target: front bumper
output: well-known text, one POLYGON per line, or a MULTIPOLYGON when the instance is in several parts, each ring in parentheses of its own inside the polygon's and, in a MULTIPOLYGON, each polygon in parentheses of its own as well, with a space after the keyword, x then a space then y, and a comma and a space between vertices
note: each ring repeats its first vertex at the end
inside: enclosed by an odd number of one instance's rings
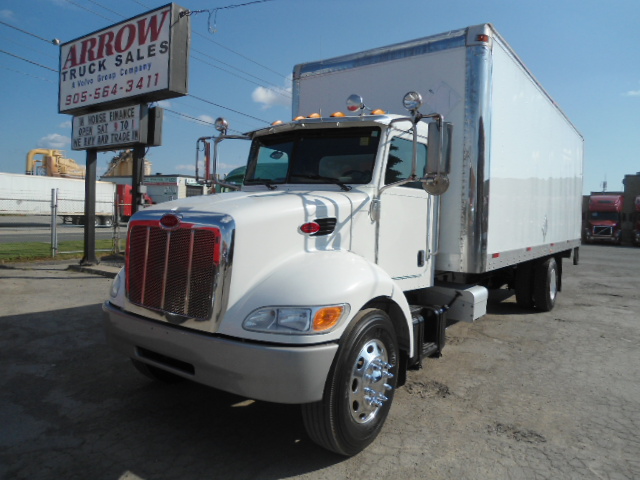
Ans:
POLYGON ((294 404, 314 402, 322 399, 326 379, 338 347, 336 343, 300 346, 276 345, 230 339, 165 324, 125 312, 107 301, 103 304, 105 333, 108 342, 112 347, 130 357, 206 385, 249 398, 279 403, 294 404))

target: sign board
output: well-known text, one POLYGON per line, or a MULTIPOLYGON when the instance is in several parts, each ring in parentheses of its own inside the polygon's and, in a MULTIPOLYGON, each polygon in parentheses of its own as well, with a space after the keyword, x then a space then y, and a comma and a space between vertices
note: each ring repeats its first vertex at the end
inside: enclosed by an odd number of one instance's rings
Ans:
POLYGON ((72 129, 72 150, 100 149, 115 146, 121 147, 138 143, 146 143, 147 135, 147 128, 146 115, 141 115, 141 105, 135 105, 111 110, 107 110, 74 117, 72 129))
POLYGON ((172 3, 72 41, 63 44, 60 49, 59 113, 78 114, 128 104, 149 102, 186 95, 188 91, 188 65, 190 41, 190 16, 186 14, 188 10, 172 3))

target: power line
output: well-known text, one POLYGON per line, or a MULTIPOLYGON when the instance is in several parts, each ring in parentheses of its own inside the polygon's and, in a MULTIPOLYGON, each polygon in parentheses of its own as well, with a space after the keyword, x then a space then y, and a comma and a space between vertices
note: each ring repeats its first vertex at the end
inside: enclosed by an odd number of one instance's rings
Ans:
POLYGON ((189 95, 190 97, 203 102, 232 112, 267 124, 271 123, 266 120, 258 118, 236 110, 216 103, 200 97, 193 95, 189 95))
POLYGON ((64 0, 68 3, 84 10, 100 17, 108 21, 113 22, 114 20, 103 15, 90 9, 71 0, 64 0))
POLYGON ((40 36, 27 31, 12 25, 0 20, 0 24, 2 24, 6 26, 14 29, 23 33, 34 37, 43 41, 44 41, 49 44, 57 45, 61 42, 59 40, 54 38, 55 39, 49 40, 44 38, 40 36))
POLYGON ((45 81, 45 82, 53 84, 58 82, 54 82, 46 78, 30 74, 29 73, 18 70, 13 69, 2 66, 0 66, 0 68, 5 69, 3 70, 11 71, 15 73, 17 73, 37 79, 45 81))
MULTIPOLYGON (((239 111, 197 96, 190 95, 190 97, 200 101, 229 111, 248 118, 267 124, 270 123, 268 121, 239 111)), ((280 76, 281 74, 225 46, 203 36, 204 38, 247 60, 280 76)), ((51 71, 55 73, 59 73, 59 71, 38 63, 0 49, 0 52, 13 57, 51 71)), ((18 28, 4 22, 0 21, 2 24, 15 29, 49 43, 59 44, 59 40, 50 41, 30 32, 18 28)), ((263 3, 274 0, 257 0, 241 4, 224 6, 213 10, 218 10, 232 8, 236 8, 258 3, 263 3)), ((268 84, 265 80, 243 71, 242 70, 220 61, 203 52, 197 51, 196 52, 230 67, 252 77, 268 84)), ((106 17, 71 0, 65 0, 66 2, 109 21, 114 21, 106 17)), ((183 116, 202 123, 210 124, 210 122, 186 115, 176 111, 168 110, 175 114, 183 116)), ((94 0, 88 0, 92 3, 122 17, 122 15, 102 5, 94 0)), ((197 58, 196 59, 213 67, 226 71, 220 67, 211 64, 201 59, 197 58)), ((287 97, 281 90, 269 88, 269 89, 280 95, 287 97)), ((136 0, 131 0, 146 8, 150 7, 136 0)), ((264 86, 244 78, 243 79, 260 86, 264 86)), ((232 72, 226 72, 241 78, 232 72)))
POLYGON ((55 69, 46 66, 30 60, 0 49, 0 53, 3 53, 21 60, 32 64, 51 71, 55 73, 59 73, 59 71, 55 69))
POLYGON ((162 107, 165 112, 168 112, 176 115, 179 116, 190 119, 190 120, 209 125, 213 126, 214 124, 215 123, 195 117, 170 109, 162 107))
MULTIPOLYGON (((195 52, 205 56, 219 62, 244 74, 254 78, 262 82, 267 83, 268 87, 264 87, 273 92, 286 98, 290 99, 291 95, 287 94, 281 89, 277 87, 268 84, 265 80, 248 73, 214 58, 202 52, 193 49, 195 52)), ((258 86, 263 87, 263 83, 259 83, 248 79, 241 76, 235 73, 218 66, 210 63, 204 60, 194 56, 193 58, 207 65, 225 72, 236 77, 258 86)))
POLYGON ((130 0, 133 1, 135 3, 148 9, 152 7, 148 6, 141 2, 137 0, 130 0))
POLYGON ((9 38, 2 35, 0 38, 0 42, 5 42, 10 43, 19 47, 30 51, 40 56, 45 56, 50 59, 58 60, 58 56, 52 53, 44 53, 40 50, 36 49, 14 40, 13 38, 9 38))
POLYGON ((274 70, 269 67, 262 64, 224 45, 198 32, 194 32, 195 35, 199 36, 216 45, 234 54, 243 58, 248 61, 281 77, 286 79, 287 77, 286 75, 282 75, 281 73, 274 70))
POLYGON ((126 18, 125 16, 120 13, 109 8, 105 6, 94 0, 87 0, 90 2, 112 13, 121 17, 122 18, 126 18))
POLYGON ((210 33, 216 33, 217 29, 216 30, 217 24, 217 17, 218 11, 228 9, 232 9, 261 3, 265 3, 274 0, 256 0, 248 2, 242 4, 238 4, 230 5, 222 7, 215 8, 209 11, 208 22, 208 29, 210 33), (214 19, 213 22, 213 28, 211 22, 212 15, 214 19))
MULTIPOLYGON (((275 92, 280 95, 283 95, 278 87, 272 85, 266 80, 258 77, 213 57, 203 52, 197 52, 242 73, 267 84, 267 88, 275 92), (275 87, 270 89, 270 86, 275 87)), ((196 34, 229 51, 262 68, 266 69, 279 76, 286 79, 287 77, 252 59, 221 44, 210 39, 203 35, 196 32, 196 34)), ((258 3, 263 3, 275 0, 255 0, 255 1, 239 4, 225 6, 212 9, 211 12, 224 9, 236 8, 258 3)), ((104 19, 112 20, 71 0, 64 0, 69 3, 85 10, 104 19)), ((87 0, 92 3, 125 19, 125 16, 103 5, 95 0, 87 0)), ((209 10, 202 10, 194 12, 189 12, 189 16, 194 13, 209 11, 209 10)), ((150 8, 140 2, 131 0, 146 8, 150 8)), ((214 67, 216 65, 207 64, 214 67)))

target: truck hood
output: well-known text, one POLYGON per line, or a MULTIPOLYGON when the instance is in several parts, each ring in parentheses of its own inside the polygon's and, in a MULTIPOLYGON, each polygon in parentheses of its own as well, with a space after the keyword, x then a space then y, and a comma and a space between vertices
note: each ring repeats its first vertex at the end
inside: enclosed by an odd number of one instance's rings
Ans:
POLYGON ((370 196, 362 191, 343 192, 339 191, 284 191, 269 192, 232 192, 214 195, 196 196, 155 205, 148 208, 133 217, 132 221, 156 211, 170 211, 182 214, 185 221, 198 219, 195 223, 199 223, 209 214, 225 214, 232 217, 238 230, 237 235, 258 235, 263 238, 268 234, 280 238, 285 231, 287 236, 295 235, 299 239, 301 235, 298 229, 303 224, 317 219, 336 218, 335 232, 328 236, 333 237, 333 248, 349 248, 350 226, 348 220, 356 208, 361 208, 368 203, 370 196))
MULTIPOLYGON (((336 191, 311 191, 235 192, 213 195, 193 197, 155 205, 137 213, 131 221, 159 220, 165 212, 178 213, 184 222, 203 228, 209 225, 232 227, 231 243, 228 255, 228 276, 224 283, 230 282, 226 293, 229 311, 241 301, 243 292, 249 291, 279 272, 280 267, 298 256, 324 251, 352 250, 352 215, 357 212, 361 214, 368 211, 370 196, 365 190, 354 190, 348 192, 336 191), (304 234, 300 228, 303 224, 318 220, 323 224, 323 230, 317 235, 304 234)), ((212 322, 191 320, 183 326, 208 331, 216 331, 216 326, 212 322)), ((239 319, 228 317, 223 320, 233 322, 239 319)))

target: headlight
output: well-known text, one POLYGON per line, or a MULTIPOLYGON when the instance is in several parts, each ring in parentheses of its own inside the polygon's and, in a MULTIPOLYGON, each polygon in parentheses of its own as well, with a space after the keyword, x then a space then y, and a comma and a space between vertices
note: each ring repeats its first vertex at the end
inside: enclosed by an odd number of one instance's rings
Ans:
POLYGON ((341 318, 348 314, 348 305, 313 307, 270 307, 258 309, 250 314, 243 323, 243 328, 247 330, 269 333, 296 334, 322 333, 330 330, 337 325, 341 318))

